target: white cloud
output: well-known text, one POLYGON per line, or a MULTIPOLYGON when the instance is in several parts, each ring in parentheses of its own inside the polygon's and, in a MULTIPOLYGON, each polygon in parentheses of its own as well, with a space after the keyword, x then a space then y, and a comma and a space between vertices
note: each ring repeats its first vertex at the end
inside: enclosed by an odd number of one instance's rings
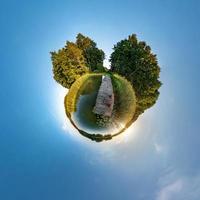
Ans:
POLYGON ((186 175, 180 176, 178 177, 175 172, 170 172, 168 177, 166 173, 164 176, 160 181, 159 179, 159 189, 156 195, 156 200, 199 200, 200 198, 200 174, 195 175, 197 176, 191 175, 193 176, 186 175), (173 174, 174 178, 172 176, 173 174))
POLYGON ((157 153, 161 153, 163 151, 163 147, 159 144, 158 143, 154 143, 154 146, 157 153))
POLYGON ((51 110, 55 119, 59 122, 57 123, 61 123, 61 127, 63 123, 66 119, 66 117, 64 105, 64 99, 66 95, 68 92, 68 90, 60 85, 58 84, 56 84, 54 90, 51 94, 52 95, 51 110))
POLYGON ((68 130, 68 127, 66 122, 63 122, 62 127, 63 130, 66 131, 68 130))
POLYGON ((110 69, 110 63, 108 59, 106 59, 102 62, 105 62, 103 63, 106 68, 109 69, 110 69))
POLYGON ((162 188, 161 189, 158 194, 157 196, 157 200, 171 200, 173 196, 180 192, 183 186, 183 181, 181 180, 177 180, 167 185, 162 188))

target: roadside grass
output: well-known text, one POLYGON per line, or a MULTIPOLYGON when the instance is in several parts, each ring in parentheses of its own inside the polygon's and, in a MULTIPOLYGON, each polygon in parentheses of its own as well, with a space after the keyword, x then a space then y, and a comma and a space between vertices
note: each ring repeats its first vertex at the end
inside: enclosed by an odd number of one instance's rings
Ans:
POLYGON ((65 97, 65 99, 64 101, 66 113, 69 118, 70 114, 71 113, 76 111, 76 103, 78 99, 80 93, 86 94, 90 92, 92 88, 93 84, 90 84, 92 80, 90 80, 91 76, 95 78, 96 77, 98 77, 104 74, 105 73, 89 73, 85 74, 75 81, 70 88, 68 93, 65 97), (83 85, 85 89, 86 87, 87 89, 83 90, 82 91, 83 85), (88 86, 87 88, 85 85, 86 83, 88 86))
POLYGON ((128 122, 132 121, 136 108, 136 97, 135 92, 130 82, 125 78, 116 74, 112 74, 114 75, 111 75, 113 86, 114 93, 115 97, 114 111, 114 119, 122 123, 127 124, 127 122, 128 122))

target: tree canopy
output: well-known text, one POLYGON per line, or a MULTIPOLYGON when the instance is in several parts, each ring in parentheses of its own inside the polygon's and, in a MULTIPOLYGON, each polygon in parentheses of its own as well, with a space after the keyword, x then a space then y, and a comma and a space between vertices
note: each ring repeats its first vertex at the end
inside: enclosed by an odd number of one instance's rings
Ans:
POLYGON ((76 38, 76 43, 79 48, 83 51, 84 59, 85 57, 86 64, 90 71, 95 71, 99 72, 100 71, 104 71, 103 62, 104 58, 105 60, 105 56, 104 52, 100 49, 98 49, 96 43, 88 37, 86 37, 83 35, 79 33, 76 38))
POLYGON ((103 62, 105 55, 104 57, 104 52, 100 49, 98 49, 95 42, 88 37, 86 37, 79 33, 76 38, 76 42, 75 43, 67 41, 65 47, 64 47, 56 52, 51 52, 51 58, 53 66, 53 69, 54 79, 63 86, 67 88, 71 88, 70 87, 75 81, 78 78, 84 74, 88 72, 92 72, 95 71, 100 72, 104 71, 103 62))
MULTIPOLYGON (((111 68, 109 73, 116 73, 124 77, 129 81, 130 81, 136 93, 137 101, 137 107, 135 116, 136 118, 147 109, 154 105, 159 95, 158 89, 160 88, 161 84, 159 80, 160 68, 157 61, 156 55, 151 52, 151 48, 143 41, 139 41, 134 33, 126 39, 120 41, 114 46, 114 50, 110 58, 111 64, 111 68)), ((71 42, 67 41, 65 46, 61 49, 56 52, 51 52, 51 56, 53 67, 54 79, 64 87, 68 88, 81 76, 86 73, 91 72, 102 72, 106 71, 103 66, 103 62, 105 55, 103 51, 97 47, 96 43, 91 39, 79 33, 76 37, 76 42, 71 42)))
POLYGON ((158 80, 159 78, 160 68, 157 61, 156 55, 151 52, 151 48, 143 41, 138 41, 136 35, 132 34, 126 39, 120 41, 114 46, 114 50, 110 57, 111 65, 111 72, 115 72, 127 78, 131 83, 136 92, 137 102, 137 117, 147 109, 154 105, 159 95, 159 89, 162 83, 158 80))

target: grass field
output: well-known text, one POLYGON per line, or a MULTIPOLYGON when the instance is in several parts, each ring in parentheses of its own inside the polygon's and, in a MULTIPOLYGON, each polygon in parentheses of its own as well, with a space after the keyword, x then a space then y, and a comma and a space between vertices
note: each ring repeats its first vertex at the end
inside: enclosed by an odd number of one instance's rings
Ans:
POLYGON ((116 74, 112 74, 114 75, 111 75, 114 93, 115 95, 114 113, 114 117, 116 121, 123 123, 121 124, 126 124, 131 121, 134 115, 136 108, 136 96, 131 84, 123 77, 116 74))
POLYGON ((77 80, 73 83, 68 93, 65 98, 65 107, 67 115, 71 115, 69 114, 76 111, 76 103, 79 96, 82 91, 83 86, 84 84, 84 88, 87 88, 87 90, 83 91, 84 95, 85 94, 91 90, 92 90, 91 86, 93 85, 89 82, 93 80, 90 80, 91 76, 95 78, 95 77, 99 77, 102 76, 102 73, 88 73, 82 76, 77 80), (85 83, 86 85, 87 83, 88 87, 85 87, 85 83))
MULTIPOLYGON (((83 107, 78 107, 76 106, 81 104, 76 102, 78 102, 80 97, 86 97, 96 90, 97 93, 101 82, 101 77, 106 74, 110 76, 112 80, 113 89, 114 93, 114 102, 113 113, 111 117, 111 127, 116 127, 112 130, 114 130, 110 136, 108 136, 112 138, 112 136, 124 131, 131 123, 135 113, 136 107, 136 98, 134 90, 129 82, 123 77, 116 74, 106 73, 88 73, 79 78, 71 87, 68 93, 65 98, 65 107, 66 113, 70 120, 72 120, 73 113, 78 114, 78 118, 88 122, 86 124, 90 125, 89 121, 96 125, 96 118, 92 110, 94 105, 88 98, 83 107), (82 109, 80 113, 80 108, 82 109)), ((88 134, 95 138, 98 134, 98 140, 101 139, 98 133, 97 129, 94 129, 94 134, 88 134)), ((85 131, 77 126, 76 122, 73 122, 76 126, 80 133, 85 131)), ((94 103, 96 99, 94 96, 94 103)), ((87 133, 83 134, 87 136, 87 133)), ((102 135, 103 139, 105 135, 102 135)))

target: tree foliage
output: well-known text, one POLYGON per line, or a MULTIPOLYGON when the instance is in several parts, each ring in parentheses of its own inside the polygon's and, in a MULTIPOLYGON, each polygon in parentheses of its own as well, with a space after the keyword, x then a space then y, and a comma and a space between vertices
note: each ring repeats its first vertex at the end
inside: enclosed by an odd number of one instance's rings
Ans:
POLYGON ((104 71, 103 63, 104 57, 104 53, 102 50, 98 49, 95 42, 88 37, 86 37, 79 33, 76 38, 76 43, 71 42, 67 41, 65 47, 61 49, 56 52, 51 52, 51 58, 53 66, 53 69, 54 79, 63 86, 69 89, 72 84, 73 84, 75 80, 84 74, 88 72, 94 72, 92 71, 100 72, 104 71))
POLYGON ((82 50, 77 47, 77 45, 71 42, 67 42, 64 48, 61 49, 56 52, 51 52, 51 56, 53 67, 54 79, 63 86, 67 88, 70 88, 74 81, 82 75, 89 71, 86 65, 84 57, 82 54, 82 50))
POLYGON ((76 43, 79 48, 83 51, 83 54, 85 58, 86 64, 90 71, 94 72, 95 71, 100 72, 104 71, 103 62, 105 56, 104 52, 100 49, 98 49, 96 43, 88 37, 86 37, 83 35, 79 33, 76 38, 76 43))
POLYGON ((159 95, 159 89, 162 83, 158 80, 159 78, 160 68, 157 61, 156 55, 151 52, 151 48, 146 43, 142 41, 138 41, 136 35, 134 34, 128 37, 128 39, 124 39, 117 43, 114 47, 114 51, 111 55, 110 62, 111 60, 111 71, 119 74, 127 78, 132 84, 136 92, 137 100, 137 116, 142 113, 147 109, 154 105, 159 95))
MULTIPOLYGON (((146 43, 142 41, 138 41, 136 35, 134 34, 125 39, 120 41, 114 47, 114 51, 111 55, 110 62, 111 60, 111 66, 110 73, 114 72, 119 74, 123 76, 131 82, 134 88, 136 93, 137 101, 136 117, 147 109, 154 105, 159 95, 158 89, 160 88, 161 84, 159 80, 160 69, 157 60, 156 55, 151 52, 151 48, 146 43)), ((104 52, 100 49, 98 49, 96 43, 91 39, 79 33, 76 38, 75 43, 67 41, 65 47, 64 47, 56 52, 51 52, 51 56, 53 67, 54 79, 64 87, 69 88, 74 82, 77 79, 84 74, 88 72, 102 72, 106 70, 103 66, 103 61, 105 56, 104 52)))

